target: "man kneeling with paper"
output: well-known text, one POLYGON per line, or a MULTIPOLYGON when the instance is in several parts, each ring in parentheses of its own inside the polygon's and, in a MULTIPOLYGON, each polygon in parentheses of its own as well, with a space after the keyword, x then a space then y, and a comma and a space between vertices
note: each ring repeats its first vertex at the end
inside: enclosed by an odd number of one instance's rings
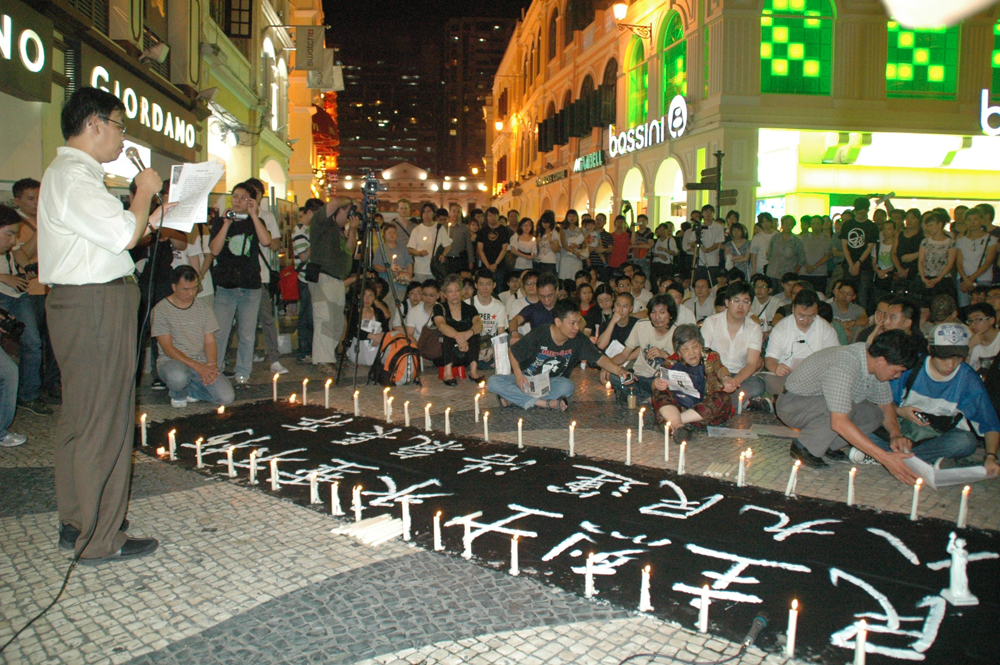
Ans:
POLYGON ((512 345, 508 353, 512 374, 506 375, 495 374, 487 379, 488 390, 498 395, 501 406, 517 405, 527 410, 535 406, 563 411, 568 408, 568 398, 575 392, 575 385, 568 377, 571 371, 581 360, 597 366, 621 378, 626 385, 635 381, 629 372, 602 353, 586 336, 580 334, 582 319, 578 304, 568 299, 557 301, 552 311, 554 324, 535 327, 525 336, 512 345))

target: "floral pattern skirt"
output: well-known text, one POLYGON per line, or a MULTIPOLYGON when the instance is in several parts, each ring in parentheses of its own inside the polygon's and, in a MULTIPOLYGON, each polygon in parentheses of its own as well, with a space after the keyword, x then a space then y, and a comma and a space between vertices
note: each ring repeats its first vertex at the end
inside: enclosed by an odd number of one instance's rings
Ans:
MULTIPOLYGON (((719 392, 708 396, 701 402, 692 407, 702 418, 700 422, 686 423, 687 427, 701 427, 721 425, 734 415, 735 411, 729 394, 723 392, 719 392)), ((675 406, 683 412, 685 409, 679 405, 673 392, 668 390, 665 391, 654 391, 652 398, 652 405, 658 425, 663 425, 664 419, 660 412, 662 406, 675 406)))

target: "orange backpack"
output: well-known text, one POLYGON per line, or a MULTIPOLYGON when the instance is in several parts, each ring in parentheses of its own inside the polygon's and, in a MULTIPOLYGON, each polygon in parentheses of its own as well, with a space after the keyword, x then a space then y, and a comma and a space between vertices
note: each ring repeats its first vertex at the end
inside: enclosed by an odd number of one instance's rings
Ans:
POLYGON ((383 335, 378 352, 369 372, 369 380, 384 386, 397 386, 416 381, 419 371, 419 358, 417 349, 406 336, 403 332, 393 331, 383 335))

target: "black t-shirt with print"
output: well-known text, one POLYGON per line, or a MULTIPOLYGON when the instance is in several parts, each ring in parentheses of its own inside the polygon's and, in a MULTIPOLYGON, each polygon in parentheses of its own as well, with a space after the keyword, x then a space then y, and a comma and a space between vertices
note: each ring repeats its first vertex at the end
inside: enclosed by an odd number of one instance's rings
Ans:
POLYGON ((476 243, 482 243, 484 253, 488 262, 492 264, 496 262, 502 250, 504 245, 509 244, 511 233, 509 228, 505 226, 499 226, 495 229, 486 224, 477 234, 476 239, 476 243))
POLYGON ((578 334, 561 345, 557 345, 553 340, 551 334, 551 326, 546 325, 534 329, 512 346, 511 350, 524 375, 531 376, 547 373, 552 377, 565 377, 582 359, 594 365, 603 355, 584 334, 578 334))
MULTIPOLYGON (((259 260, 259 243, 254 223, 251 218, 233 221, 229 227, 221 253, 216 257, 212 271, 214 286, 231 289, 253 289, 262 288, 259 260)), ((211 238, 213 239, 222 231, 223 219, 216 219, 211 228, 211 238)))
MULTIPOLYGON (((878 227, 872 221, 859 222, 852 220, 843 225, 839 238, 847 241, 852 262, 858 262, 868 245, 877 241, 879 237, 878 227)), ((861 271, 872 271, 871 261, 866 259, 861 265, 861 271)))

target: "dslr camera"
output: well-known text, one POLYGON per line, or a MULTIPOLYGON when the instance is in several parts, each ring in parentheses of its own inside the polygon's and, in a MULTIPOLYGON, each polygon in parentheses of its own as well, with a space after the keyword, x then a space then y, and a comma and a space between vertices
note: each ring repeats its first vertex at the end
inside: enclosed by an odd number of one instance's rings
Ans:
POLYGON ((18 342, 25 328, 25 324, 17 320, 11 313, 0 307, 0 333, 8 336, 18 342))

